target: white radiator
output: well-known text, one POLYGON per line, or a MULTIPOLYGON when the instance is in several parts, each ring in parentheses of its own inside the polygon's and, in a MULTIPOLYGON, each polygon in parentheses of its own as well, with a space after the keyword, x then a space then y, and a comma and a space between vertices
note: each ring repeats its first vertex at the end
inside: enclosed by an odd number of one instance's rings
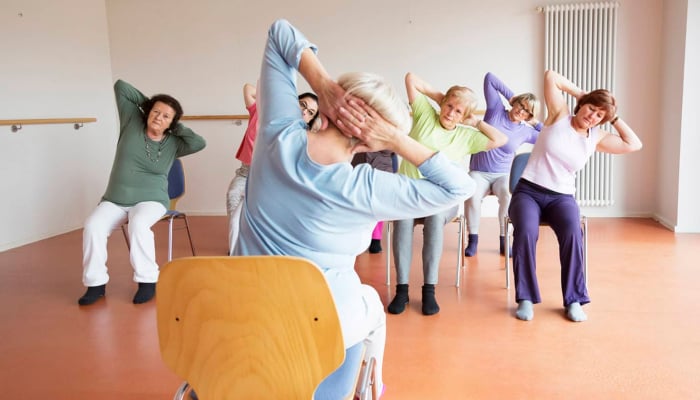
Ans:
MULTIPOLYGON (((602 88, 610 90, 614 95, 617 24, 617 11, 619 4, 615 2, 547 5, 538 9, 545 14, 545 68, 557 71, 586 91, 602 88)), ((577 174, 576 185, 576 198, 580 206, 607 206, 613 204, 613 166, 610 154, 596 152, 582 170, 577 174)), ((571 111, 576 103, 573 97, 567 96, 571 111)), ((610 131, 611 126, 607 124, 603 128, 610 131)))

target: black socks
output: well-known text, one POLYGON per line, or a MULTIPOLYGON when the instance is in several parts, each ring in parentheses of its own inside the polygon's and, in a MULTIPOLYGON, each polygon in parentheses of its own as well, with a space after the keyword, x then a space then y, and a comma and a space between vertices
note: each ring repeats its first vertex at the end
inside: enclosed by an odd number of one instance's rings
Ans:
MULTIPOLYGON (((133 304, 139 304, 147 302, 153 298, 155 294, 156 283, 144 283, 140 282, 138 285, 138 289, 133 299, 133 304)), ((105 291, 106 285, 102 285, 98 286, 88 287, 85 293, 78 301, 78 305, 91 305, 101 298, 105 296, 105 291)))
POLYGON ((78 305, 89 305, 94 303, 101 298, 105 296, 105 291, 106 285, 102 284, 104 285, 89 287, 85 293, 78 301, 78 305))
POLYGON ((133 299, 133 304, 141 304, 147 302, 153 298, 155 294, 156 283, 150 283, 138 282, 138 289, 133 299))
POLYGON ((432 315, 438 313, 440 309, 435 297, 435 284, 424 284, 422 288, 422 313, 425 315, 432 315))
POLYGON ((468 244, 464 251, 464 255, 467 257, 470 257, 475 255, 477 251, 478 239, 478 234, 469 234, 468 237, 468 244))
POLYGON ((406 306, 409 301, 408 292, 408 284, 396 284, 396 294, 394 298, 391 302, 388 307, 388 312, 392 314, 399 314, 404 311, 406 306))
POLYGON ((369 253, 373 254, 380 253, 382 252, 381 241, 378 239, 372 239, 369 248, 369 253))
MULTIPOLYGON (((435 297, 435 284, 424 284, 422 288, 422 313, 425 315, 430 315, 437 314, 440 309, 435 297)), ((387 308, 388 312, 392 314, 399 314, 404 311, 409 301, 408 290, 408 284, 396 284, 396 295, 387 308)))

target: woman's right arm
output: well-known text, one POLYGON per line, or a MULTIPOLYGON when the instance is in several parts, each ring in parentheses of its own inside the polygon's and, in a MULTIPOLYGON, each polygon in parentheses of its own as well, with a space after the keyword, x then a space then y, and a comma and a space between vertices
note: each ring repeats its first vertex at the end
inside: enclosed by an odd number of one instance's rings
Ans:
POLYGON ((438 90, 434 89, 431 85, 413 73, 410 72, 405 75, 405 82, 409 104, 412 104, 418 95, 422 94, 430 98, 438 104, 442 101, 444 94, 438 90))
POLYGON ((546 70, 544 78, 544 93, 545 103, 547 110, 547 118, 544 125, 550 125, 562 118, 569 115, 569 110, 566 101, 563 96, 562 91, 571 95, 578 100, 585 92, 565 77, 553 70, 546 70))
POLYGON ((253 84, 245 83, 243 89, 243 95, 244 103, 246 108, 250 108, 255 102, 256 100, 256 88, 253 84))
POLYGON ((120 131, 127 125, 130 119, 137 115, 144 117, 142 113, 141 106, 148 98, 137 89, 128 83, 120 79, 115 82, 114 87, 115 96, 120 122, 120 131))
POLYGON ((484 82, 484 94, 487 107, 487 111, 492 110, 503 110, 505 107, 502 101, 501 96, 510 101, 510 99, 514 96, 514 92, 509 88, 497 77, 493 73, 489 72, 485 75, 484 82))

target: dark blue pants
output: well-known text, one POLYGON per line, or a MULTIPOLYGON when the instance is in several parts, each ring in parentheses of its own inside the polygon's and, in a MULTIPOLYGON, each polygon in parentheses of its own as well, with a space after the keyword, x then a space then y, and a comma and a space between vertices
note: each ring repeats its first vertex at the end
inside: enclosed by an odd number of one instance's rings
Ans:
POLYGON ((541 302, 536 273, 536 245, 538 240, 540 222, 547 223, 554 231, 559 243, 559 255, 561 267, 561 286, 564 306, 577 302, 583 305, 590 302, 586 287, 583 266, 583 238, 580 220, 580 210, 573 196, 554 192, 525 180, 521 179, 514 190, 509 208, 509 213, 514 229, 512 252, 516 295, 516 301, 529 300, 536 304, 541 302))

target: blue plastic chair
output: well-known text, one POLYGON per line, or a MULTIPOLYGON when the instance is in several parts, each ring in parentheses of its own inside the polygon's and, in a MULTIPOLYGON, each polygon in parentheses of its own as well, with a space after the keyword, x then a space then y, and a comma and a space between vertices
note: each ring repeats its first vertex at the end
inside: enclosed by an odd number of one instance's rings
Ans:
MULTIPOLYGON (((168 221, 169 225, 168 232, 168 261, 172 261, 173 235, 173 224, 175 219, 182 219, 186 230, 192 254, 194 256, 196 255, 186 214, 176 209, 177 202, 185 193, 185 179, 183 163, 179 158, 174 160, 168 175, 168 192, 170 200, 170 205, 169 209, 160 221, 168 221)), ((127 223, 122 225, 122 231, 128 248, 130 249, 130 244, 127 233, 127 223)))

